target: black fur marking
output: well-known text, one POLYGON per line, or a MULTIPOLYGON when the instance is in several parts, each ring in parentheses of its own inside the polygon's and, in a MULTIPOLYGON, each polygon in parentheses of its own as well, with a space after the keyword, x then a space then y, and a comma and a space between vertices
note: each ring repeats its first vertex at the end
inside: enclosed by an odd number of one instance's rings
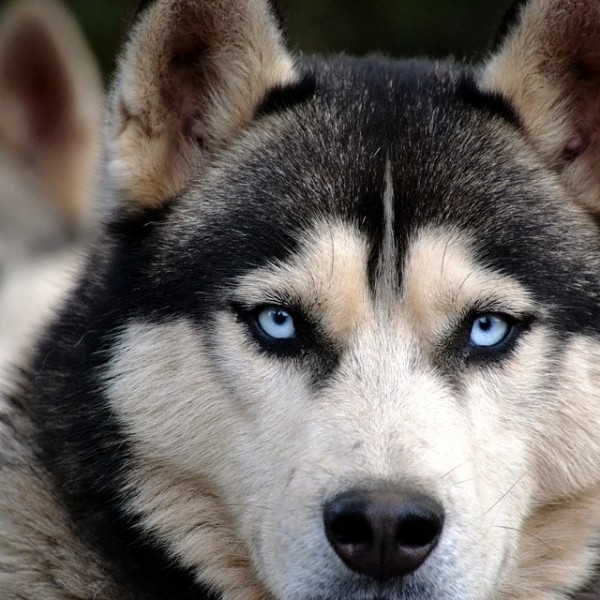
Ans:
POLYGON ((106 229, 110 236, 120 240, 133 239, 137 238, 141 235, 150 235, 154 227, 164 222, 172 211, 173 205, 177 202, 176 198, 167 198, 162 201, 161 205, 155 208, 143 209, 131 214, 118 214, 111 220, 106 223, 106 229))
POLYGON ((385 225, 384 200, 385 160, 385 153, 381 161, 378 161, 378 174, 374 176, 372 185, 365 190, 358 207, 356 224, 360 230, 367 232, 370 243, 367 267, 368 279, 371 292, 374 296, 378 283, 379 265, 383 248, 385 225))
POLYGON ((487 111, 491 114, 498 116, 514 126, 521 127, 521 122, 514 108, 506 98, 498 93, 493 93, 482 90, 478 87, 472 75, 469 72, 459 79, 457 90, 457 94, 463 101, 479 110, 487 111))
POLYGON ((142 532, 134 518, 124 512, 124 478, 133 460, 126 436, 106 403, 101 391, 103 386, 97 375, 109 358, 115 323, 133 313, 134 307, 129 300, 114 305, 115 298, 124 299, 136 291, 136 270, 143 268, 141 247, 168 214, 168 208, 147 216, 142 226, 142 216, 109 226, 113 239, 119 244, 126 238, 131 261, 125 268, 117 260, 109 269, 113 275, 99 289, 93 280, 106 266, 102 257, 93 257, 88 265, 89 280, 82 282, 73 300, 65 309, 65 317, 51 329, 39 349, 34 366, 37 377, 31 400, 32 412, 38 435, 39 460, 52 473, 76 528, 91 547, 102 556, 113 578, 123 591, 123 598, 139 600, 217 600, 218 595, 196 582, 192 571, 177 565, 164 546, 147 532, 142 532), (68 376, 60 375, 65 360, 71 364, 68 376), (85 303, 90 310, 82 312, 80 302, 85 303))
MULTIPOLYGON (((529 169, 514 160, 515 151, 525 152, 529 145, 526 138, 518 146, 497 117, 514 126, 517 122, 512 112, 501 99, 487 97, 473 87, 470 72, 451 64, 443 67, 420 61, 390 63, 382 59, 367 59, 353 65, 343 59, 334 59, 335 69, 342 74, 331 91, 319 80, 320 98, 336 103, 337 109, 327 107, 324 114, 335 115, 333 124, 322 122, 315 125, 329 141, 329 152, 320 154, 321 169, 330 186, 332 181, 344 181, 338 195, 338 211, 348 210, 347 218, 362 225, 375 251, 369 262, 369 279, 373 286, 381 237, 384 158, 390 156, 395 195, 396 246, 401 259, 412 234, 425 226, 455 226, 468 232, 478 244, 478 259, 495 271, 510 274, 523 284, 537 301, 552 307, 552 326, 557 333, 600 332, 596 297, 600 294, 600 278, 590 262, 590 253, 600 257, 600 245, 592 231, 579 222, 576 226, 583 238, 575 240, 564 234, 568 217, 562 207, 563 200, 548 192, 541 183, 547 179, 542 166, 529 169), (350 156, 348 167, 338 158, 330 165, 329 157, 341 157, 345 160, 350 156)), ((402 277, 400 262, 398 278, 402 277)))
POLYGON ((268 91, 256 111, 255 116, 257 118, 289 110, 309 100, 316 92, 316 81, 313 73, 309 71, 303 74, 299 80, 289 84, 277 86, 268 91))
POLYGON ((499 28, 491 47, 492 52, 498 51, 507 37, 512 31, 515 26, 519 23, 521 11, 528 2, 530 0, 514 0, 513 4, 509 7, 502 20, 499 28))
MULTIPOLYGON (((124 593, 124 598, 155 600, 170 598, 174 600, 216 600, 217 596, 207 588, 197 583, 191 571, 177 565, 164 548, 147 533, 142 534, 133 518, 127 516, 122 509, 122 477, 131 458, 126 438, 98 394, 90 391, 90 387, 98 387, 98 383, 87 371, 98 366, 92 359, 79 364, 74 364, 72 376, 81 379, 81 388, 73 390, 65 397, 61 406, 72 411, 69 418, 64 418, 62 427, 51 429, 46 427, 40 437, 40 459, 63 485, 59 490, 77 528, 89 545, 103 556, 111 574, 124 593)), ((106 342, 100 335, 90 334, 82 350, 89 354, 91 348, 106 348, 106 342)), ((46 406, 38 413, 38 417, 52 409, 50 398, 41 400, 46 406)))
POLYGON ((585 585, 579 590, 568 595, 569 600, 600 600, 600 566, 596 563, 592 575, 586 585, 585 585))
MULTIPOLYGON (((215 309, 228 309, 229 300, 224 290, 227 280, 270 261, 284 258, 298 246, 289 222, 273 227, 272 214, 267 210, 262 216, 254 203, 242 203, 237 210, 240 227, 234 227, 229 214, 218 215, 212 226, 218 237, 200 234, 191 244, 185 260, 173 255, 174 267, 163 271, 151 268, 162 248, 160 238, 177 204, 173 200, 163 208, 134 216, 122 216, 107 225, 108 236, 112 243, 112 256, 105 265, 102 257, 93 258, 88 266, 89 280, 82 283, 59 323, 53 327, 39 351, 34 369, 38 374, 32 403, 39 436, 39 458, 52 474, 72 518, 83 538, 103 556, 118 584, 134 600, 216 600, 218 595, 194 581, 192 572, 178 565, 163 546, 147 532, 143 532, 134 518, 125 513, 124 478, 134 461, 127 440, 101 391, 103 386, 98 377, 110 356, 115 328, 135 318, 162 323, 181 315, 195 320, 207 330, 215 309), (65 362, 70 364, 68 376, 59 375, 65 362), (101 289, 92 282, 103 272, 101 289)), ((323 365, 314 363, 314 369, 333 368, 336 359, 326 352, 323 365)))

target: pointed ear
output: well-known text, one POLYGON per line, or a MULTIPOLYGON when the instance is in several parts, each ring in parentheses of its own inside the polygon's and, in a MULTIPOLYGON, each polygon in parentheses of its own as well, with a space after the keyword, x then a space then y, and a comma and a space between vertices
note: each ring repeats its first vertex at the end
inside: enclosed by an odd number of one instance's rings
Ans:
POLYGON ((600 2, 596 0, 522 0, 516 3, 506 23, 505 33, 499 41, 495 52, 485 66, 481 82, 486 89, 502 94, 512 103, 532 141, 549 165, 558 171, 583 204, 596 213, 600 213, 600 2))
POLYGON ((179 191, 193 178, 200 177, 215 155, 230 143, 251 121, 257 108, 269 89, 289 82, 295 77, 292 61, 284 46, 278 21, 269 0, 157 0, 153 2, 146 1, 134 24, 120 63, 111 101, 108 147, 110 174, 130 209, 156 206, 179 191))
POLYGON ((103 94, 101 80, 94 60, 74 20, 60 5, 51 0, 22 0, 10 5, 0 16, 0 146, 15 163, 14 168, 29 172, 30 176, 37 180, 45 198, 56 203, 67 217, 76 222, 86 212, 93 189, 101 136, 103 94))

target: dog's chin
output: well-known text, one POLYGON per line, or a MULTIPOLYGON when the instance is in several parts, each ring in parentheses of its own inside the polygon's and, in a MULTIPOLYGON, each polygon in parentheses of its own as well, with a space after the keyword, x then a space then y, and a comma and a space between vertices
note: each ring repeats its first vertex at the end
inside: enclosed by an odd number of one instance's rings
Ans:
POLYGON ((449 595, 440 589, 441 587, 433 582, 421 581, 415 577, 409 577, 401 579, 379 582, 359 578, 339 579, 329 586, 324 586, 320 589, 305 593, 301 592, 283 600, 430 600, 434 598, 438 600, 459 600, 465 596, 453 593, 449 595))

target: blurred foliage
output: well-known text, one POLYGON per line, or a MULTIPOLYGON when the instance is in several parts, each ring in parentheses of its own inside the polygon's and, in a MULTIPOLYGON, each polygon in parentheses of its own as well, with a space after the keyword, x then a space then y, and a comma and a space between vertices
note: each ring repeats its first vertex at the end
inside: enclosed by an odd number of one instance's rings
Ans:
MULTIPOLYGON (((370 51, 377 51, 396 56, 414 55, 476 57, 486 50, 505 11, 510 4, 509 0, 278 0, 284 14, 292 46, 306 53, 324 52, 328 53, 341 51, 352 54, 363 54, 370 51)), ((115 54, 135 5, 135 0, 70 0, 68 3, 82 25, 106 73, 112 72, 115 54)))
POLYGON ((137 4, 136 0, 63 0, 69 6, 83 28, 87 38, 100 62, 103 71, 106 77, 110 77, 115 64, 115 57, 128 25, 129 19, 137 4))
POLYGON ((487 47, 510 2, 506 1, 455 0, 282 0, 281 5, 288 21, 292 39, 304 52, 342 51, 354 54, 362 54, 375 50, 397 56, 429 55, 438 57, 452 54, 457 57, 474 56, 487 47))

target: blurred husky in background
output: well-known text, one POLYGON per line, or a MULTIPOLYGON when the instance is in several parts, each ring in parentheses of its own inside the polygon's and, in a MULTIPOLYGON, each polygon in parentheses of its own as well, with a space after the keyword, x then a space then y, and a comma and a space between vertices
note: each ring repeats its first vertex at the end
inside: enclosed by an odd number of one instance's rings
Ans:
POLYGON ((63 6, 51 0, 25 0, 12 3, 0 13, 0 376, 7 362, 17 360, 23 347, 55 305, 67 287, 93 214, 91 210, 102 117, 102 86, 97 66, 77 25, 63 6))

